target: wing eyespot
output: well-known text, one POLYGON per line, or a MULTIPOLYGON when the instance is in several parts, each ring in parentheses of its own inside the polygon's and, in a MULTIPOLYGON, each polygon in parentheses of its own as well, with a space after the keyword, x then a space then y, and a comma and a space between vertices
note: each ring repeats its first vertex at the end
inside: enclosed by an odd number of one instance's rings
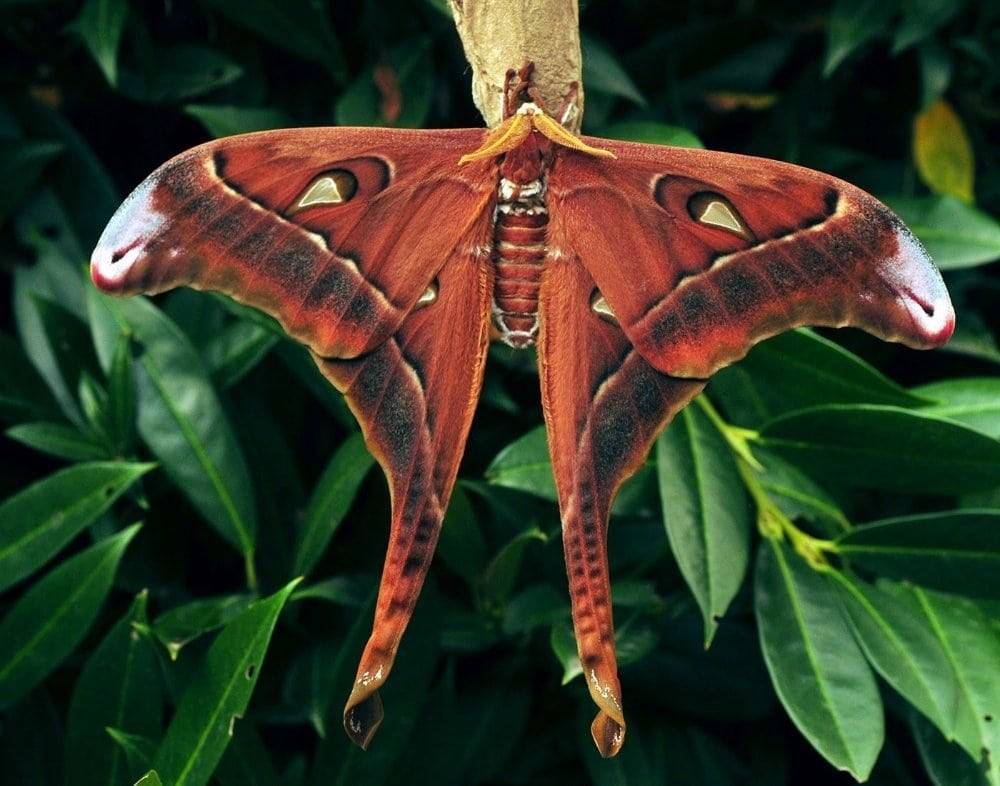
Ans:
POLYGON ((701 223, 728 231, 747 240, 753 240, 753 234, 734 205, 724 197, 716 193, 710 192, 700 192, 693 195, 688 201, 688 212, 693 219, 701 223))
POLYGON ((438 299, 439 288, 438 281, 434 280, 419 297, 414 307, 414 310, 432 305, 438 299))
POLYGON ((304 190, 294 202, 290 212, 294 213, 309 207, 317 205, 336 205, 348 203, 358 191, 358 179, 354 174, 345 169, 336 169, 324 173, 315 178, 304 190))
POLYGON ((593 312, 603 319, 617 325, 618 319, 616 314, 599 290, 595 289, 591 295, 590 306, 593 312))

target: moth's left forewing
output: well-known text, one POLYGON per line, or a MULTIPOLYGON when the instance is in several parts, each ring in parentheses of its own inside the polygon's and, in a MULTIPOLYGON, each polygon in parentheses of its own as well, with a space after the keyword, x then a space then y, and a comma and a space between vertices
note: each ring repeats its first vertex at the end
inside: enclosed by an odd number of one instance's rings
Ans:
POLYGON ((552 231, 577 253, 630 340, 654 367, 674 376, 701 378, 744 356, 756 342, 798 325, 856 326, 883 338, 923 349, 946 342, 954 326, 954 313, 940 275, 917 240, 888 208, 858 188, 822 173, 779 162, 724 153, 588 139, 615 152, 616 160, 598 160, 562 151, 548 178, 552 231))

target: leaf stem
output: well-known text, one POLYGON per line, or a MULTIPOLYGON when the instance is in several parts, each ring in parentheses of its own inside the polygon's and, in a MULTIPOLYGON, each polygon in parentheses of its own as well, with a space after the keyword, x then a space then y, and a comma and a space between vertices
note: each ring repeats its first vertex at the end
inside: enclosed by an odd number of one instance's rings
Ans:
POLYGON ((704 394, 695 399, 721 433, 733 451, 739 473, 757 509, 757 526, 762 536, 772 540, 780 540, 786 537, 796 552, 800 554, 813 569, 821 571, 832 570, 826 555, 837 550, 835 542, 814 537, 800 530, 778 506, 764 488, 756 474, 766 470, 752 453, 751 444, 758 439, 758 432, 734 426, 725 421, 704 394))

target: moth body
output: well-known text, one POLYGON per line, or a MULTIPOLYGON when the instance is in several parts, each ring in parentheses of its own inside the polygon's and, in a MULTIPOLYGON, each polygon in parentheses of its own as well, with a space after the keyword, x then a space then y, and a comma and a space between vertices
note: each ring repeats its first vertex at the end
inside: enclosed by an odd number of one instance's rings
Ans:
POLYGON ((539 294, 543 265, 547 250, 546 240, 548 221, 548 212, 545 201, 546 187, 543 174, 526 182, 517 182, 500 177, 494 232, 493 262, 495 267, 494 291, 491 307, 494 324, 502 341, 513 348, 526 348, 535 342, 539 326, 539 294))

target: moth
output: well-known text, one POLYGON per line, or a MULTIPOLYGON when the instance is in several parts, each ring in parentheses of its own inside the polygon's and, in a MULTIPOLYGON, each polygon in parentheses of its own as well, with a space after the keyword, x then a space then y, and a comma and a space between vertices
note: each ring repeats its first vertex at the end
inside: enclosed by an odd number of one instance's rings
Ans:
POLYGON ((564 124, 574 101, 553 115, 544 110, 527 67, 508 75, 503 122, 497 128, 425 131, 340 127, 268 131, 213 141, 176 156, 139 184, 111 220, 92 256, 92 279, 99 289, 113 294, 156 293, 180 286, 219 291, 277 317, 288 334, 309 347, 321 372, 343 393, 388 481, 392 503, 390 535, 372 629, 343 715, 346 732, 365 748, 384 716, 380 696, 431 560, 477 402, 491 337, 518 348, 536 345, 542 401, 559 502, 575 632, 588 689, 599 710, 590 730, 602 755, 615 755, 624 740, 625 722, 616 661, 606 546, 609 510, 618 488, 641 464, 656 436, 717 370, 743 357, 755 342, 796 326, 854 326, 915 348, 939 347, 953 333, 954 312, 942 278, 921 245, 890 210, 865 192, 828 175, 780 162, 732 154, 576 136, 564 124))

